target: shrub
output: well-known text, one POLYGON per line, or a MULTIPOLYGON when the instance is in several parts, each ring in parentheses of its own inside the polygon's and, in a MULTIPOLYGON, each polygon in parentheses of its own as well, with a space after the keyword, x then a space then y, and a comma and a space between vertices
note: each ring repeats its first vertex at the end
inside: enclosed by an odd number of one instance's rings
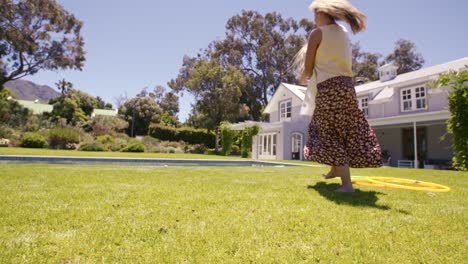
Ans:
POLYGON ((0 125, 0 138, 5 138, 7 139, 13 136, 14 133, 14 129, 8 126, 2 125, 0 125))
POLYGON ((82 144, 79 148, 80 151, 107 151, 107 149, 101 142, 93 141, 95 142, 86 143, 82 144))
POLYGON ((127 146, 121 149, 121 152, 143 152, 145 151, 145 147, 143 143, 139 141, 134 140, 134 141, 129 142, 127 146))
POLYGON ((222 148, 221 153, 224 155, 228 155, 231 153, 234 141, 234 137, 236 136, 236 131, 233 130, 229 128, 229 123, 224 121, 221 125, 221 140, 222 148))
POLYGON ((204 154, 206 150, 206 149, 205 145, 201 144, 195 144, 190 147, 189 148, 188 152, 195 154, 204 154))
POLYGON ((51 148, 60 149, 75 149, 77 144, 79 143, 79 132, 76 130, 72 128, 66 127, 60 127, 58 128, 54 128, 49 131, 49 145, 51 148))
POLYGON ((106 116, 97 116, 95 117, 94 117, 91 123, 91 127, 93 132, 95 136, 100 136, 110 134, 114 134, 117 132, 123 132, 128 126, 128 122, 118 117, 106 116))
POLYGON ((240 147, 236 145, 233 145, 231 151, 231 153, 229 154, 234 155, 240 155, 240 147))
POLYGON ((115 140, 112 136, 108 135, 101 135, 96 138, 96 142, 97 141, 102 144, 106 145, 107 144, 111 144, 115 142, 115 140))
POLYGON ((204 152, 205 155, 216 155, 218 154, 215 149, 206 149, 204 152))
POLYGON ((43 136, 38 133, 32 132, 29 132, 25 133, 21 141, 21 146, 27 148, 43 148, 47 145, 47 141, 46 140, 43 136))
POLYGON ((241 139, 241 157, 245 158, 249 157, 250 151, 251 153, 252 145, 253 141, 252 140, 253 136, 257 135, 260 129, 258 125, 255 125, 251 127, 245 127, 241 134, 242 138, 241 139))

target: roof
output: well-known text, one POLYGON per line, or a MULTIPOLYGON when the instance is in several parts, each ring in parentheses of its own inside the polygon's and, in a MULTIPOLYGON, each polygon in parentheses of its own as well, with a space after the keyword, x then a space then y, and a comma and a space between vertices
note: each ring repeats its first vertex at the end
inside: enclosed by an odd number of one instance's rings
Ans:
POLYGON ((277 122, 271 123, 267 122, 247 121, 238 123, 234 124, 231 124, 230 127, 233 130, 242 130, 246 127, 251 127, 255 125, 258 125, 262 130, 263 131, 271 129, 279 128, 283 125, 282 124, 281 122, 277 122))
POLYGON ((277 97, 282 86, 283 87, 290 91, 302 101, 304 100, 307 88, 303 86, 293 85, 294 84, 281 83, 267 105, 263 112, 266 113, 270 113, 273 106, 273 105, 270 103, 275 101, 275 97, 277 97))
POLYGON ((307 87, 290 84, 284 83, 280 83, 283 85, 292 92, 299 98, 302 100, 304 100, 307 87))
POLYGON ((116 116, 117 114, 117 110, 113 109, 110 110, 106 109, 94 109, 93 114, 93 115, 110 116, 116 116))
POLYGON ((441 74, 449 71, 450 70, 455 70, 457 71, 461 69, 466 65, 468 65, 468 57, 464 58, 437 65, 425 68, 415 71, 403 74, 398 75, 393 79, 389 81, 382 82, 380 81, 376 81, 357 86, 355 87, 356 93, 360 93, 378 88, 382 88, 386 86, 392 86, 394 87, 402 84, 406 82, 418 80, 423 81, 428 81, 437 78, 441 74))
POLYGON ((22 105, 22 106, 31 110, 32 110, 33 114, 41 114, 45 112, 52 112, 53 108, 53 105, 46 104, 40 103, 36 103, 35 101, 21 100, 17 100, 18 103, 22 105))
POLYGON ((391 99, 394 94, 394 88, 388 86, 381 90, 376 97, 369 102, 369 104, 379 103, 387 101, 391 99))

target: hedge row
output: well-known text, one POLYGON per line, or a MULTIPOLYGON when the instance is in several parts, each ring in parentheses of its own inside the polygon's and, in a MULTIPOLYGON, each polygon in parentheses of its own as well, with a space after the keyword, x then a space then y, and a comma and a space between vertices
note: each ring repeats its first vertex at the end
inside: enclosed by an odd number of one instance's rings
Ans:
POLYGON ((204 129, 196 129, 184 127, 185 128, 177 128, 169 127, 158 124, 151 124, 149 128, 149 135, 155 138, 166 141, 183 141, 190 144, 202 144, 210 148, 215 148, 215 134, 204 129))

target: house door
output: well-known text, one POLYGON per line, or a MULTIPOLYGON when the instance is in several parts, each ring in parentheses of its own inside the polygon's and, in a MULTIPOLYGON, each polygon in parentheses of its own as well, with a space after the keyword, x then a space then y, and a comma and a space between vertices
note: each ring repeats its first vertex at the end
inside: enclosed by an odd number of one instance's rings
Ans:
MULTIPOLYGON (((414 132, 413 128, 402 128, 402 137, 403 151, 402 155, 403 159, 410 160, 414 160, 414 132)), ((417 140, 417 144, 418 162, 420 168, 424 165, 423 161, 426 159, 427 151, 427 146, 426 127, 419 127, 416 131, 417 140)))
POLYGON ((302 135, 298 133, 294 133, 292 136, 291 140, 292 148, 292 160, 301 160, 302 154, 302 135))
POLYGON ((259 159, 272 159, 272 160, 276 159, 277 137, 278 136, 274 133, 270 133, 272 134, 260 134, 258 137, 258 155, 259 159))

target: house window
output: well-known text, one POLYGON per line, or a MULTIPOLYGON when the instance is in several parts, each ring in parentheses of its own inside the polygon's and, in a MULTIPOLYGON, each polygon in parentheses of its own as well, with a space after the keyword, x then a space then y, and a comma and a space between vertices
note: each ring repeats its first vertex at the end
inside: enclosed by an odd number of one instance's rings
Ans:
POLYGON ((295 160, 299 160, 301 159, 302 141, 302 135, 298 133, 293 133, 292 136, 291 145, 292 143, 292 159, 295 160))
POLYGON ((292 108, 292 102, 290 99, 289 101, 285 101, 280 103, 280 120, 288 120, 291 118, 292 108))
POLYGON ((259 158, 268 159, 276 159, 277 147, 277 135, 275 134, 260 134, 259 137, 258 152, 259 158))
POLYGON ((417 109, 425 109, 426 107, 426 96, 425 87, 419 87, 415 89, 416 108, 417 109))
POLYGON ((368 116, 369 112, 368 105, 368 98, 366 97, 362 98, 359 98, 358 101, 358 105, 360 110, 362 110, 365 116, 368 116))
POLYGON ((426 109, 427 103, 426 92, 426 88, 424 87, 415 87, 417 88, 413 88, 403 89, 401 91, 401 108, 403 112, 426 109))

